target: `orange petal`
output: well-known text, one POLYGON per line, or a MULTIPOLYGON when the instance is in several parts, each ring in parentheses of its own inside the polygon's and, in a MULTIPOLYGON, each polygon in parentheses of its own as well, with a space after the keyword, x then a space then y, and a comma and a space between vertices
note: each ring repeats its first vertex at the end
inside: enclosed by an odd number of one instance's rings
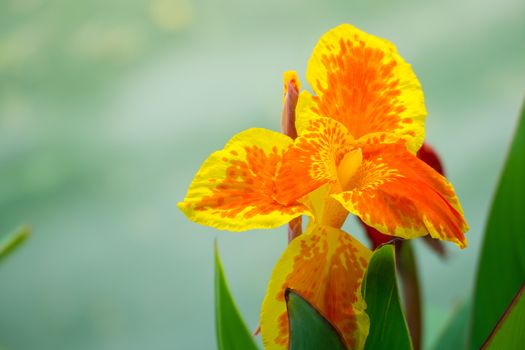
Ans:
POLYGON ((314 50, 307 69, 307 79, 317 96, 301 94, 298 106, 298 124, 302 124, 301 118, 310 116, 307 109, 311 108, 316 115, 334 118, 344 124, 356 140, 369 133, 380 132, 394 133, 406 140, 408 147, 414 154, 424 141, 424 122, 426 115, 423 93, 420 84, 411 68, 398 53, 394 45, 388 41, 366 33, 348 24, 344 24, 329 31, 320 39, 314 50))
POLYGON ((369 319, 365 312, 366 305, 361 295, 361 283, 370 258, 371 252, 351 236, 340 230, 326 226, 315 226, 309 232, 298 237, 291 242, 279 260, 273 271, 266 295, 262 306, 261 317, 261 327, 262 339, 266 349, 288 349, 289 333, 286 305, 284 294, 287 288, 291 288, 304 297, 324 315, 342 334, 345 342, 349 349, 362 349, 369 329, 369 319))
POLYGON ((338 181, 338 165, 353 145, 353 139, 343 125, 332 119, 326 118, 317 118, 311 120, 301 136, 296 139, 292 147, 284 154, 282 166, 278 173, 277 179, 276 200, 285 204, 292 203, 306 194, 311 192, 325 183, 338 181))
POLYGON ((451 241, 463 248, 468 244, 463 234, 468 230, 468 226, 463 216, 463 211, 452 186, 446 179, 425 163, 408 152, 403 144, 367 144, 362 146, 363 158, 362 165, 346 187, 346 191, 332 196, 337 200, 349 211, 358 216, 367 224, 375 228, 384 234, 406 238, 412 238, 422 236, 428 233, 435 238, 451 241))
MULTIPOLYGON (((416 154, 417 157, 430 166, 440 174, 444 176, 444 169, 441 160, 437 153, 429 144, 425 142, 416 154)), ((372 227, 365 224, 360 219, 360 222, 363 226, 368 237, 372 244, 372 249, 374 250, 381 245, 387 242, 392 241, 393 237, 388 235, 384 235, 372 227)), ((446 252, 444 244, 441 240, 434 239, 427 235, 424 238, 424 242, 435 252, 445 259, 446 256, 446 252)))
POLYGON ((271 228, 280 226, 303 214, 310 214, 306 207, 300 203, 294 202, 284 205, 275 200, 275 179, 277 171, 281 164, 283 154, 293 141, 288 137, 279 133, 263 129, 249 129, 233 137, 227 144, 223 150, 213 153, 204 163, 191 184, 184 202, 179 203, 179 207, 189 219, 201 224, 227 230, 238 231, 260 228, 271 228))

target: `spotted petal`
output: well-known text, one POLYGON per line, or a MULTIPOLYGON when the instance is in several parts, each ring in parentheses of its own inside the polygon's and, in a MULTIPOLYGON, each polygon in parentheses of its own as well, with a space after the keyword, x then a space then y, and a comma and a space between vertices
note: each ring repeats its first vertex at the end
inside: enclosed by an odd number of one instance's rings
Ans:
POLYGON ((347 210, 358 216, 367 224, 384 234, 406 238, 412 238, 422 236, 429 233, 432 237, 453 242, 463 249, 468 244, 463 234, 468 230, 468 226, 463 216, 463 211, 452 186, 447 180, 428 165, 407 151, 402 144, 376 144, 362 144, 363 161, 361 166, 345 188, 344 192, 333 195, 347 210))
POLYGON ((190 186, 184 202, 179 203, 179 207, 189 219, 201 224, 231 231, 240 231, 259 228, 273 228, 287 223, 294 218, 304 214, 310 214, 306 207, 298 202, 294 202, 284 205, 274 199, 276 186, 275 181, 276 173, 281 164, 283 153, 291 144, 292 140, 288 137, 279 133, 263 129, 250 129, 240 133, 231 139, 223 149, 212 154, 204 163, 196 175, 190 186))
POLYGON ((300 135, 309 119, 315 116, 323 116, 333 118, 344 124, 351 134, 357 139, 375 132, 394 133, 407 141, 407 146, 414 154, 424 141, 424 122, 426 114, 422 89, 410 65, 403 60, 392 43, 364 32, 348 24, 344 24, 329 31, 318 42, 309 61, 306 76, 316 95, 315 97, 306 92, 301 93, 297 107, 297 127, 300 135))
POLYGON ((316 118, 310 120, 308 126, 284 155, 283 164, 278 173, 276 199, 283 203, 290 203, 328 182, 336 182, 338 178, 338 172, 337 168, 344 156, 351 148, 353 144, 353 138, 342 124, 330 118, 316 118))
POLYGON ((371 252, 348 234, 340 230, 326 226, 313 226, 310 231, 294 239, 287 248, 274 268, 261 311, 261 327, 262 339, 266 349, 274 350, 281 349, 288 349, 289 329, 285 298, 285 289, 291 288, 307 299, 314 306, 338 329, 349 349, 362 349, 369 329, 369 319, 365 312, 366 305, 361 295, 361 283, 370 258, 371 252))

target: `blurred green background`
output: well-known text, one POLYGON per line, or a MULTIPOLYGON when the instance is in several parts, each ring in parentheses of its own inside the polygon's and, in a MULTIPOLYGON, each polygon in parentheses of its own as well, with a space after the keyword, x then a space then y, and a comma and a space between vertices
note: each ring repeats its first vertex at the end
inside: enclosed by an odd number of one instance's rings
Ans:
MULTIPOLYGON (((422 81, 428 109, 427 138, 440 153, 470 222, 469 248, 461 251, 449 243, 449 259, 444 263, 422 244, 416 246, 424 288, 427 345, 436 337, 450 313, 472 290, 483 225, 525 91, 525 2, 520 0, 412 1, 320 1, 162 0, 142 1, 0 0, 0 233, 7 233, 23 222, 33 225, 34 233, 27 243, 0 266, 0 349, 211 349, 215 347, 213 312, 213 238, 218 237, 224 266, 234 296, 250 328, 257 327, 259 309, 271 270, 286 244, 285 230, 225 233, 190 223, 176 208, 202 161, 237 132, 252 126, 279 130, 282 76, 284 70, 297 69, 303 79, 308 57, 318 38, 327 30, 345 21, 394 42, 422 81)), ((358 226, 350 225, 349 230, 363 238, 358 226)))

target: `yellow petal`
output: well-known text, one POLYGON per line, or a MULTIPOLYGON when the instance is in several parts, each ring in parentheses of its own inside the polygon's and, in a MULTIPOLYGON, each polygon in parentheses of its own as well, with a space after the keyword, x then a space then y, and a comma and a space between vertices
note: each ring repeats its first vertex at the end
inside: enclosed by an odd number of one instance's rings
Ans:
POLYGON ((184 202, 179 203, 180 210, 191 220, 201 224, 231 231, 240 231, 261 228, 272 228, 280 226, 303 214, 310 214, 304 205, 295 202, 284 205, 275 200, 275 179, 277 170, 281 165, 283 152, 291 145, 292 140, 288 137, 279 133, 264 129, 249 129, 233 137, 227 144, 224 149, 213 153, 204 163, 196 175, 190 186, 184 202))
POLYGON ((392 43, 364 32, 348 24, 344 24, 329 31, 320 39, 314 50, 308 65, 306 77, 317 96, 312 96, 306 93, 300 95, 297 111, 298 131, 301 135, 301 125, 306 125, 304 119, 312 118, 312 114, 333 118, 344 124, 353 137, 357 139, 374 132, 394 133, 407 141, 407 146, 412 153, 416 152, 424 141, 424 122, 426 115, 423 93, 419 82, 410 65, 403 60, 392 43))
POLYGON ((312 230, 294 239, 287 248, 274 268, 261 311, 261 328, 262 338, 265 348, 271 350, 288 349, 289 333, 287 312, 284 294, 287 288, 293 289, 305 298, 323 314, 339 331, 343 336, 345 342, 349 349, 362 349, 369 329, 369 319, 365 312, 366 305, 361 295, 361 283, 370 258, 371 252, 354 238, 340 230, 326 226, 315 226, 312 230))

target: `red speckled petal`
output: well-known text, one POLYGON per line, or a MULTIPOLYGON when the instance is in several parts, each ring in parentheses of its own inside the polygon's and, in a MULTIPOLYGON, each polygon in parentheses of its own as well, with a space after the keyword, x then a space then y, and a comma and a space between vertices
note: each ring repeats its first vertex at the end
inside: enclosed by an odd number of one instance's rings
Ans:
POLYGON ((189 219, 201 224, 227 230, 238 231, 261 228, 271 228, 280 226, 303 214, 310 214, 306 207, 300 203, 294 202, 284 205, 274 200, 276 187, 275 180, 277 171, 281 164, 284 151, 291 145, 292 141, 289 137, 273 131, 262 129, 250 129, 233 137, 227 144, 223 150, 213 153, 204 163, 191 184, 184 202, 179 203, 179 207, 189 219))
POLYGON ((386 40, 366 33, 348 24, 343 24, 324 34, 316 46, 308 65, 306 77, 317 96, 301 95, 298 107, 298 130, 301 135, 301 118, 309 116, 308 109, 318 116, 330 117, 341 122, 356 139, 370 133, 381 132, 394 133, 407 141, 407 146, 414 154, 424 141, 424 123, 426 115, 423 93, 419 82, 410 65, 406 63, 398 53, 394 45, 386 40))

